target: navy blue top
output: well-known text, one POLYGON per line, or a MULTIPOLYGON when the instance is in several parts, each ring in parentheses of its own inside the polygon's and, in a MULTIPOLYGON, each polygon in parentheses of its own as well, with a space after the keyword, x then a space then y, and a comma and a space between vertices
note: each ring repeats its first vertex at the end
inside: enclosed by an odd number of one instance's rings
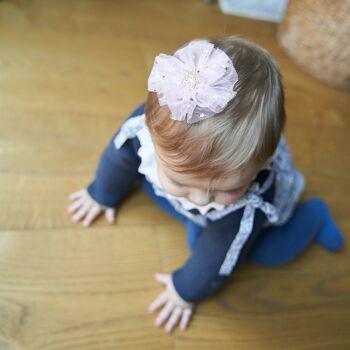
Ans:
MULTIPOLYGON (((215 221, 209 221, 198 240, 192 254, 183 266, 176 270, 172 275, 174 285, 179 295, 188 302, 197 302, 211 295, 224 285, 230 276, 219 275, 219 271, 231 244, 238 232, 244 208, 242 208, 215 221)), ((137 137, 132 138, 127 140, 120 149, 116 148, 113 141, 119 130, 113 136, 109 144, 102 155, 97 169, 95 179, 87 188, 89 194, 97 202, 108 207, 117 207, 130 191, 138 179, 142 176, 138 171, 141 160, 137 153, 140 143, 137 137)), ((257 237, 266 218, 265 214, 258 208, 255 212, 254 224, 252 232, 241 250, 238 260, 232 272, 236 269, 246 256, 257 237)), ((264 201, 272 203, 275 190, 275 182, 261 197, 264 201)), ((257 176, 255 180, 262 185, 269 174, 269 170, 262 170, 257 176)), ((145 113, 143 103, 130 115, 128 119, 145 113)))

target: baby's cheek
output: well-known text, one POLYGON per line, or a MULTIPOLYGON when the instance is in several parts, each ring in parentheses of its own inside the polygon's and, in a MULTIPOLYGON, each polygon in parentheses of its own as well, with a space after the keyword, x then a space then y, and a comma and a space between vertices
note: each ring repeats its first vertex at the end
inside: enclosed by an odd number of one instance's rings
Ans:
POLYGON ((165 192, 176 197, 186 197, 188 193, 184 190, 180 188, 175 187, 164 184, 163 189, 165 192))
POLYGON ((174 196, 179 197, 184 197, 188 194, 187 193, 184 189, 177 186, 175 186, 168 182, 163 176, 159 176, 159 182, 163 190, 167 193, 174 196))
POLYGON ((226 205, 228 205, 235 202, 241 198, 243 194, 242 192, 237 193, 233 194, 226 193, 222 192, 219 192, 215 194, 215 199, 214 197, 215 202, 226 205))

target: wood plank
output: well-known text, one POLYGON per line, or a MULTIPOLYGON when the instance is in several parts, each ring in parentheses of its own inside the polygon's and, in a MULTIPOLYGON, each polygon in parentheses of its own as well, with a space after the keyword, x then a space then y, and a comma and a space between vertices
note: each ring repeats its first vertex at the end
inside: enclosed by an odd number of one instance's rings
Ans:
POLYGON ((292 263, 277 269, 263 269, 246 262, 237 271, 224 289, 199 305, 188 332, 177 331, 171 336, 153 326, 155 316, 147 314, 147 307, 162 290, 152 277, 155 272, 170 272, 183 265, 189 255, 183 226, 161 210, 136 186, 118 210, 116 223, 110 226, 102 217, 88 230, 72 223, 66 212, 68 194, 85 186, 92 180, 100 154, 126 116, 145 99, 148 74, 157 53, 170 53, 185 42, 195 38, 239 34, 269 49, 281 67, 286 95, 287 124, 286 133, 296 164, 306 177, 307 186, 303 199, 318 196, 327 200, 339 226, 348 239, 350 232, 349 208, 350 202, 349 170, 350 158, 349 93, 330 87, 308 75, 288 57, 275 40, 276 24, 225 15, 215 6, 209 6, 198 0, 99 1, 95 0, 31 1, 0 1, 0 325, 0 349, 16 350, 201 349, 349 349, 350 264, 348 247, 337 254, 330 254, 314 243, 292 263))

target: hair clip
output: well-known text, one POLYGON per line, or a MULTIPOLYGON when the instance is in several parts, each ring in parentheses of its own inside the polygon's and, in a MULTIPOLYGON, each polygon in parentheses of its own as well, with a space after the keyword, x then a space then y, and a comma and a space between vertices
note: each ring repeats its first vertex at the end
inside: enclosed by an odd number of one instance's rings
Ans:
POLYGON ((238 80, 238 75, 231 60, 226 53, 212 44, 205 40, 196 40, 191 42, 184 47, 176 51, 174 55, 169 55, 161 54, 156 57, 148 81, 148 90, 157 93, 158 99, 161 106, 167 105, 172 113, 171 118, 177 120, 185 120, 189 123, 194 123, 209 118, 222 111, 227 105, 236 95, 234 87, 238 80))

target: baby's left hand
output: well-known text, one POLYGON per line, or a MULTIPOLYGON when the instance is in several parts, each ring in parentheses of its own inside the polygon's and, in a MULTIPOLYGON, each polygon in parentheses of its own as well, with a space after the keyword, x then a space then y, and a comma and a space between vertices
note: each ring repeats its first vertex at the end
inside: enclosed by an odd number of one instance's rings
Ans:
POLYGON ((180 319, 180 329, 185 330, 189 324, 191 316, 193 312, 194 304, 187 302, 180 297, 175 288, 172 281, 172 276, 169 274, 160 274, 155 274, 155 279, 159 282, 165 285, 166 290, 161 293, 149 307, 149 312, 153 313, 156 310, 161 307, 163 307, 154 324, 159 327, 168 319, 169 319, 165 327, 165 330, 170 333, 176 326, 180 319))

